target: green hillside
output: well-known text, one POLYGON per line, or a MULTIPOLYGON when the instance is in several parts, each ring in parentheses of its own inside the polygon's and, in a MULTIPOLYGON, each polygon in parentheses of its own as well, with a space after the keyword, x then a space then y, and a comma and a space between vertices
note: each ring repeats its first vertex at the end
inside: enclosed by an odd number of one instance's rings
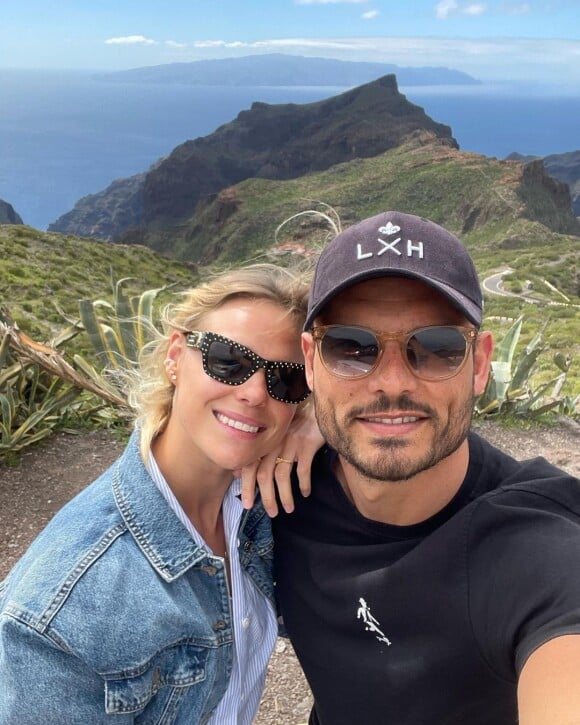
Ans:
POLYGON ((116 245, 52 233, 45 233, 26 226, 0 225, 0 295, 1 305, 9 311, 21 329, 33 337, 46 339, 67 324, 58 309, 73 317, 78 315, 78 300, 85 299, 111 298, 111 272, 118 279, 126 277, 134 278, 127 286, 130 294, 170 284, 180 288, 194 284, 199 277, 196 265, 167 259, 142 246, 116 245))
POLYGON ((276 233, 281 222, 304 210, 333 208, 344 226, 384 210, 393 209, 423 215, 447 227, 461 237, 472 252, 482 279, 508 267, 512 273, 504 278, 504 289, 521 297, 503 297, 486 294, 486 325, 500 336, 518 314, 526 315, 521 344, 525 345, 544 324, 548 348, 541 358, 540 380, 546 380, 558 373, 551 360, 555 352, 574 359, 567 383, 569 394, 580 394, 580 225, 571 213, 566 189, 545 175, 540 165, 524 165, 460 151, 426 133, 417 133, 409 142, 378 156, 339 164, 329 169, 289 180, 250 179, 224 190, 198 206, 192 219, 170 230, 148 230, 142 246, 110 244, 15 226, 0 227, 0 252, 5 261, 0 272, 1 297, 23 329, 36 337, 64 324, 56 306, 75 316, 80 298, 111 298, 111 268, 117 278, 132 277, 135 293, 169 283, 188 287, 210 265, 217 268, 250 260, 275 260, 284 265, 298 256, 313 255, 333 233, 321 217, 300 216, 276 233), (161 251, 166 257, 149 250, 149 246, 161 251))
MULTIPOLYGON (((459 151, 435 140, 430 134, 423 134, 400 146, 376 157, 339 164, 327 170, 288 180, 251 179, 227 188, 199 207, 188 222, 169 230, 149 231, 143 240, 146 244, 173 256, 203 264, 218 262, 235 262, 275 248, 274 233, 281 221, 320 202, 333 206, 345 226, 368 216, 391 208, 426 216, 457 233, 481 260, 490 253, 497 263, 514 256, 512 250, 564 243, 573 251, 580 241, 580 225, 569 209, 569 199, 549 186, 555 182, 546 176, 530 177, 523 165, 459 151)), ((327 231, 320 223, 304 221, 288 227, 279 237, 279 242, 299 242, 316 246, 324 241, 327 231)), ((573 292, 574 282, 570 276, 569 291, 573 292)))

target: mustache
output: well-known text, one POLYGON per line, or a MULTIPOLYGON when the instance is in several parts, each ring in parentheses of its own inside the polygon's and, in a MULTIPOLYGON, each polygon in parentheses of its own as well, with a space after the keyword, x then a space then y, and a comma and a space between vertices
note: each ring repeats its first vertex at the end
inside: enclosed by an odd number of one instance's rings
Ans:
POLYGON ((349 418, 362 417, 375 414, 395 412, 414 411, 422 412, 432 417, 437 417, 437 413, 432 407, 425 403, 421 403, 414 400, 404 394, 395 398, 390 397, 382 394, 370 403, 363 406, 355 407, 349 411, 349 418))

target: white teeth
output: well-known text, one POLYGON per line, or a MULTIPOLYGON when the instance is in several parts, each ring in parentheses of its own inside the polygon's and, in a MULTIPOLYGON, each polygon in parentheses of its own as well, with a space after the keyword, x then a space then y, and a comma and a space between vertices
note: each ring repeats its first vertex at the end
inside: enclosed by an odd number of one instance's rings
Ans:
POLYGON ((259 426, 255 426, 247 424, 237 420, 231 419, 221 413, 217 413, 216 418, 222 423, 230 427, 246 432, 253 433, 257 433, 259 430, 259 426))
POLYGON ((416 422, 420 418, 412 416, 403 416, 405 417, 391 418, 372 419, 373 422, 377 422, 388 425, 399 425, 405 423, 411 423, 416 422))

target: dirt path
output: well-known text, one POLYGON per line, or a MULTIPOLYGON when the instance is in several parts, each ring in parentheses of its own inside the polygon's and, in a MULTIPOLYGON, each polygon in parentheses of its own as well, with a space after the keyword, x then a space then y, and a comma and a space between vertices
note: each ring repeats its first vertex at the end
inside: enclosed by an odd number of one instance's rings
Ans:
MULTIPOLYGON (((77 435, 61 434, 25 453, 17 466, 10 467, 0 463, 0 580, 4 577, 32 540, 58 509, 111 464, 125 446, 110 433, 105 431, 82 432, 77 435)), ((253 725, 294 725, 307 722, 311 700, 309 690, 289 643, 279 639, 270 664, 266 688, 259 713, 253 725)), ((519 459, 542 455, 555 464, 580 477, 580 426, 572 424, 555 428, 540 428, 529 431, 501 428, 491 422, 475 426, 481 434, 496 445, 519 459)))

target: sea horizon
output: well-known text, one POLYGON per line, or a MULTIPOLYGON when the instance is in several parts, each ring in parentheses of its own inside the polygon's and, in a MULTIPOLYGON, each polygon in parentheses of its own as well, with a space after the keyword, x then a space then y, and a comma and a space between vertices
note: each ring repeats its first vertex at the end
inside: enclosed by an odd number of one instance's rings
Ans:
MULTIPOLYGON (((0 68, 0 149, 0 198, 11 204, 27 224, 44 230, 61 215, 71 210, 79 198, 104 190, 112 181, 143 172, 182 142, 209 134, 256 101, 271 103, 308 103, 337 95, 348 88, 339 86, 257 86, 233 87, 105 82, 91 77, 100 71, 56 71, 0 68)), ((472 86, 400 86, 400 90, 411 103, 421 106, 432 119, 449 126, 461 149, 501 159, 514 152, 526 155, 543 156, 580 150, 580 133, 577 120, 580 116, 580 93, 569 86, 517 81, 495 81, 472 86)))

